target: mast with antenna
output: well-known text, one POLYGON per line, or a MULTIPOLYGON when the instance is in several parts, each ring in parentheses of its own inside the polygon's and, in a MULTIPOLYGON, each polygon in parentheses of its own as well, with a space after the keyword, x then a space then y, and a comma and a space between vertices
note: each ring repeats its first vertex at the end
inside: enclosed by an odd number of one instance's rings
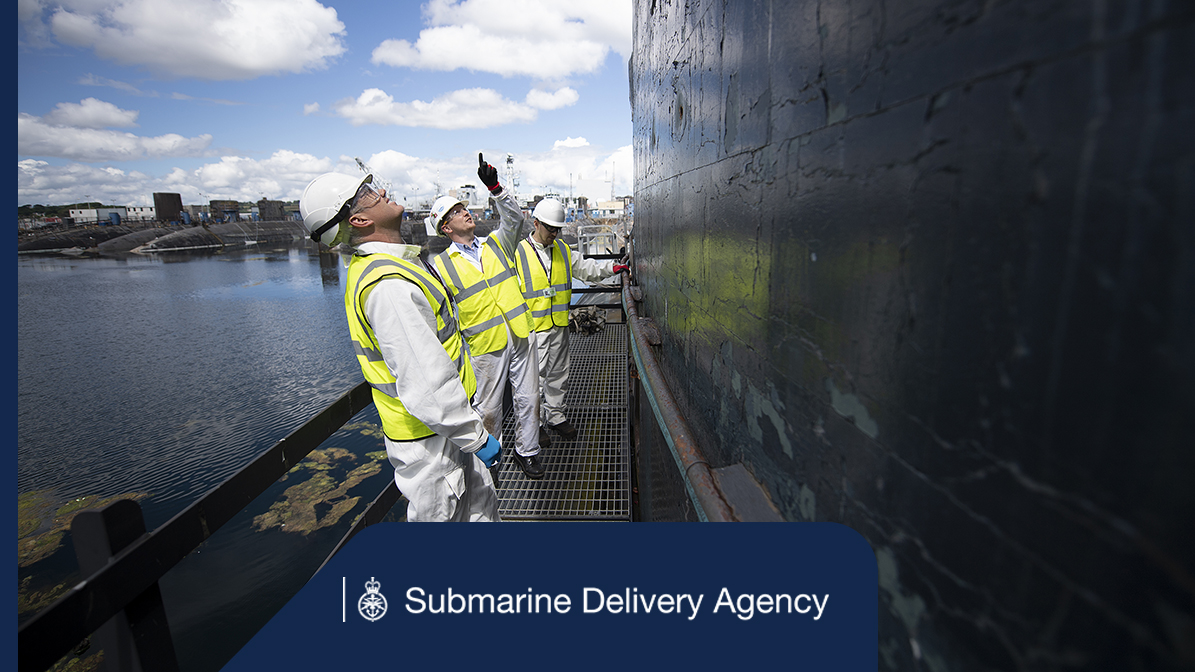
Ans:
POLYGON ((512 194, 517 193, 517 188, 519 185, 519 177, 514 166, 514 159, 513 154, 506 154, 506 160, 507 184, 511 186, 512 194))

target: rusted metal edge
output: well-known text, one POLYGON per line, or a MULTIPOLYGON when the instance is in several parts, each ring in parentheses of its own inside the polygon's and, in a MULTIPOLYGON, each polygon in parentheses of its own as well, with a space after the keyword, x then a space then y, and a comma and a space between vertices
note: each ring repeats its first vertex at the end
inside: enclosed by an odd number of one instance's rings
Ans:
POLYGON ((734 520, 730 508, 718 490, 712 470, 694 439, 685 419, 680 413, 640 323, 635 302, 631 297, 629 280, 623 276, 622 302, 626 314, 632 352, 638 372, 662 433, 676 464, 701 522, 728 522, 734 520))

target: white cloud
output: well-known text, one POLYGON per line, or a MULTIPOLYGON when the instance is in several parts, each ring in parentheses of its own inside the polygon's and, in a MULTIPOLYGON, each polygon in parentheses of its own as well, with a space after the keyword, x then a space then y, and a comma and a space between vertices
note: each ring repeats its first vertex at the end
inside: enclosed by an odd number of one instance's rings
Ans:
POLYGON ((25 22, 31 21, 35 19, 40 15, 42 10, 39 0, 17 0, 17 15, 18 21, 25 22))
POLYGON ((255 201, 263 197, 280 200, 297 200, 308 183, 320 174, 336 171, 352 174, 359 172, 354 164, 349 165, 311 155, 281 149, 265 160, 255 160, 242 157, 225 157, 194 170, 174 168, 163 177, 154 177, 138 171, 127 172, 111 167, 97 167, 73 163, 63 166, 53 166, 43 160, 29 159, 18 162, 17 196, 19 204, 63 204, 83 201, 86 196, 112 205, 152 205, 153 192, 179 192, 186 204, 203 203, 215 199, 255 201))
POLYGON ((43 121, 49 124, 92 129, 133 127, 137 126, 138 112, 119 108, 114 104, 89 97, 78 103, 58 103, 54 110, 44 116, 43 121))
MULTIPOLYGON (((610 200, 612 176, 614 180, 614 193, 619 196, 633 194, 633 156, 630 144, 611 152, 585 143, 572 146, 557 145, 550 151, 534 153, 520 153, 514 156, 514 166, 520 177, 519 196, 523 198, 550 193, 588 197, 591 202, 610 200)), ((390 182, 397 197, 406 197, 406 203, 413 207, 451 189, 466 184, 478 185, 476 152, 444 160, 412 157, 395 152, 383 152, 365 160, 377 176, 390 182)), ((509 188, 505 162, 506 154, 498 149, 483 151, 487 161, 498 168, 501 182, 509 188)), ((342 157, 343 173, 359 174, 351 157, 342 157)))
POLYGON ((19 204, 59 205, 84 201, 89 196, 91 200, 99 200, 107 204, 152 204, 152 191, 143 193, 143 187, 150 179, 147 175, 137 172, 127 172, 112 168, 101 168, 76 164, 53 166, 44 161, 29 159, 18 162, 17 195, 19 204))
POLYGON ((31 46, 43 47, 51 45, 50 32, 43 19, 43 12, 44 8, 40 0, 17 0, 17 19, 24 32, 27 41, 31 46))
POLYGON ((170 95, 170 99, 177 100, 187 100, 185 101, 196 100, 220 105, 233 106, 243 105, 245 103, 223 99, 218 99, 203 97, 197 97, 178 92, 175 92, 170 95))
MULTIPOLYGON (((113 205, 150 205, 154 191, 181 193, 184 203, 203 203, 215 199, 256 200, 262 197, 281 200, 297 200, 308 183, 320 174, 332 171, 354 176, 362 174, 352 156, 330 158, 280 149, 266 159, 258 160, 240 156, 224 156, 193 169, 176 167, 159 177, 137 172, 72 163, 56 167, 43 160, 27 159, 18 162, 18 203, 62 204, 83 201, 85 196, 113 205)), ((558 142, 551 150, 537 153, 521 153, 515 156, 515 166, 521 177, 519 193, 522 198, 550 192, 587 197, 593 203, 610 198, 612 175, 615 195, 631 195, 633 174, 631 145, 620 147, 612 152, 586 143, 563 146, 558 142)), ((429 202, 438 194, 467 183, 477 185, 477 151, 445 159, 420 157, 389 150, 361 158, 372 168, 376 177, 392 185, 395 199, 413 208, 429 202)), ((501 148, 483 149, 487 160, 499 168, 502 181, 506 184, 505 155, 501 148)))
POLYGON ((93 74, 89 73, 79 78, 77 84, 88 86, 101 86, 115 88, 139 96, 150 96, 155 97, 159 94, 155 92, 143 92, 136 87, 128 83, 97 76, 93 74))
POLYGON ((337 102, 334 107, 338 115, 347 119, 355 126, 370 124, 433 128, 449 130, 469 128, 476 129, 536 120, 538 112, 534 107, 503 98, 496 90, 477 88, 452 91, 429 102, 415 100, 408 103, 395 102, 394 98, 381 89, 370 88, 355 99, 348 99, 337 102))
POLYGON ((553 149, 580 147, 586 146, 590 143, 583 137, 574 138, 569 137, 564 140, 559 140, 554 143, 553 149))
MULTIPOLYGON (((422 195, 435 193, 433 185, 437 171, 443 164, 402 153, 394 150, 383 150, 363 160, 374 176, 374 184, 388 189, 391 195, 400 203, 405 203, 410 207, 415 207, 417 199, 422 195)), ((353 175, 361 174, 354 157, 342 156, 337 171, 353 175)))
MULTIPOLYGON (((422 160, 395 150, 385 150, 368 157, 367 165, 375 171, 375 175, 391 182, 397 188, 404 180, 404 175, 421 165, 422 160)), ((348 157, 342 157, 343 161, 348 157)))
POLYGON ((553 192, 565 195, 586 196, 592 202, 610 200, 612 179, 615 195, 630 195, 633 191, 633 155, 630 144, 612 152, 591 145, 580 138, 581 144, 570 138, 567 145, 558 140, 548 152, 523 154, 516 157, 516 166, 521 177, 520 193, 531 195, 553 192))
MULTIPOLYGON (((435 197, 465 184, 480 185, 476 172, 478 166, 476 153, 443 159, 416 157, 392 150, 387 150, 373 155, 363 161, 373 170, 375 181, 390 185, 392 197, 409 208, 428 207, 435 197)), ((343 156, 338 171, 348 174, 361 174, 352 157, 343 156)), ((486 155, 486 160, 497 167, 502 175, 504 155, 486 155)))
POLYGON ((532 107, 545 110, 553 110, 575 104, 579 99, 579 94, 571 88, 564 87, 552 93, 536 89, 531 90, 526 97, 526 103, 532 107))
POLYGON ((56 39, 67 45, 91 49, 101 58, 128 65, 141 66, 163 77, 192 77, 208 80, 244 80, 268 74, 300 72, 327 67, 328 61, 344 53, 345 28, 334 10, 313 0, 141 0, 119 0, 114 3, 77 2, 55 8, 48 23, 56 39))
POLYGON ((631 50, 632 18, 631 0, 613 2, 585 3, 567 0, 433 0, 424 7, 424 17, 429 27, 421 31, 415 43, 399 39, 386 40, 372 52, 372 63, 399 67, 448 71, 459 69, 496 73, 505 76, 523 75, 552 80, 598 71, 611 49, 627 58, 631 50))
POLYGON ((309 154, 296 153, 289 150, 279 150, 265 160, 256 160, 243 157, 231 156, 222 157, 219 162, 205 165, 194 171, 192 182, 212 198, 234 198, 238 200, 259 200, 263 195, 270 199, 287 200, 296 200, 310 181, 321 174, 337 170, 335 165, 329 158, 320 159, 309 154))
POLYGON ((143 137, 129 133, 95 128, 58 125, 33 115, 18 113, 17 155, 62 158, 87 162, 115 161, 154 158, 202 155, 211 143, 212 136, 208 133, 190 139, 175 133, 152 137, 143 137))
POLYGON ((318 113, 320 110, 320 105, 317 101, 316 103, 305 104, 303 107, 303 114, 306 116, 318 113))

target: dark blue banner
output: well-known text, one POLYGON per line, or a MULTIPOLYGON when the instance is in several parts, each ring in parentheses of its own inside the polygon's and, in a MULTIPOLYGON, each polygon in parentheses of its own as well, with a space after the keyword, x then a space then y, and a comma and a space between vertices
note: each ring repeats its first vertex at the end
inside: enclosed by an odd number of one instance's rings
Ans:
POLYGON ((870 545, 851 528, 831 523, 733 524, 658 524, 574 523, 477 525, 391 524, 374 525, 357 536, 278 613, 223 670, 295 669, 443 669, 464 665, 502 669, 608 670, 651 665, 733 669, 771 664, 806 670, 875 670, 877 666, 877 563, 870 545))

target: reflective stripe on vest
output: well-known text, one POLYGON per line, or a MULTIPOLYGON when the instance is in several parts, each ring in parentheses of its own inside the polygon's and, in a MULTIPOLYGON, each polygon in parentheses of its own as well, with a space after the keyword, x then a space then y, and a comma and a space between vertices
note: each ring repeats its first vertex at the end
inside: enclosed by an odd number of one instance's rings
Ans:
POLYGON ((554 326, 567 326, 569 305, 571 297, 571 256, 566 245, 560 240, 554 241, 551 252, 551 281, 536 251, 529 240, 522 240, 518 248, 520 280, 523 288, 523 296, 531 310, 532 327, 538 331, 544 331, 554 326), (555 294, 549 297, 550 290, 555 290, 555 294), (536 263, 529 263, 534 256, 536 263))
POLYGON ((466 343, 459 333, 453 304, 436 278, 418 265, 391 255, 379 254, 355 255, 350 263, 345 298, 345 308, 354 349, 365 380, 371 385, 373 398, 387 436, 395 441, 409 441, 434 435, 430 429, 406 410, 398 396, 397 382, 383 359, 374 333, 365 316, 364 305, 369 293, 378 282, 387 278, 400 277, 413 283, 421 289, 437 319, 437 338, 455 364, 466 394, 471 398, 476 389, 476 381, 466 343))
POLYGON ((432 262, 450 287, 459 308, 462 332, 467 340, 471 354, 478 355, 501 350, 507 343, 505 323, 509 325, 511 331, 516 337, 527 338, 531 328, 528 306, 522 296, 517 274, 495 239, 491 237, 482 247, 481 256, 483 270, 479 270, 458 252, 454 256, 450 249, 436 256, 432 262))

